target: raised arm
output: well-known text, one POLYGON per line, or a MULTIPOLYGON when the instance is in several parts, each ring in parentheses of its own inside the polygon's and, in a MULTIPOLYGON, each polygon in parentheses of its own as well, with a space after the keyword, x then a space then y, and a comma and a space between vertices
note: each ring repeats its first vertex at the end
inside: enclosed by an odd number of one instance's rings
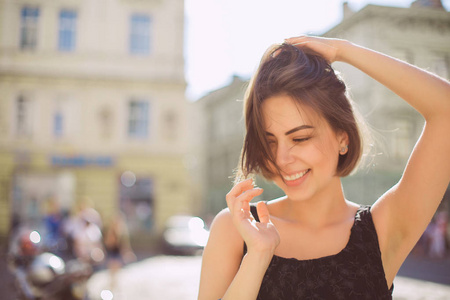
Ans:
POLYGON ((262 202, 258 203, 258 216, 261 222, 257 223, 251 215, 249 203, 254 197, 260 195, 262 190, 253 187, 251 180, 246 180, 234 186, 227 196, 228 209, 219 213, 213 222, 209 240, 203 254, 199 294, 199 300, 222 299, 244 300, 256 299, 264 275, 273 255, 274 250, 279 243, 278 233, 270 220, 266 205, 262 202), (243 256, 244 239, 246 241, 248 252, 243 256))
POLYGON ((308 47, 320 53, 331 62, 339 60, 350 64, 359 69, 381 83, 401 97, 419 112, 424 117, 426 122, 422 133, 410 157, 401 179, 393 188, 388 191, 373 205, 372 212, 379 238, 386 275, 388 282, 392 280, 406 257, 421 235, 434 214, 444 194, 450 179, 450 86, 449 82, 414 66, 374 51, 358 46, 346 41, 341 40, 310 37, 298 37, 286 41, 300 47, 308 47))

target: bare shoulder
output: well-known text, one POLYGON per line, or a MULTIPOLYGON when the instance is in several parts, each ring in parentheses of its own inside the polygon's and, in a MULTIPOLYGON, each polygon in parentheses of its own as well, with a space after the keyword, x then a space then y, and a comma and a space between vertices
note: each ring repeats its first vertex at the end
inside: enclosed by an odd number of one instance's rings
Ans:
MULTIPOLYGON (((243 240, 235 227, 233 223, 231 214, 228 208, 226 208, 219 212, 214 219, 211 226, 211 235, 210 239, 213 239, 213 242, 217 241, 224 240, 228 241, 229 245, 239 244, 243 244, 243 240)), ((221 246, 226 246, 225 244, 221 246)))
POLYGON ((222 297, 228 287, 236 274, 242 260, 244 242, 234 225, 232 219, 231 214, 228 209, 224 209, 216 215, 212 223, 208 242, 204 250, 202 260, 202 265, 199 294, 199 299, 217 299, 222 297))

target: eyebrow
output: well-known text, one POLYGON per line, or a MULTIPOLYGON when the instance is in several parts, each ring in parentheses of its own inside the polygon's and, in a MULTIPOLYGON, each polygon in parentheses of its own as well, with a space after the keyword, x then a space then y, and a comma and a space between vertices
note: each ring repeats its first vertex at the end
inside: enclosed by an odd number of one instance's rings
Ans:
MULTIPOLYGON (((291 134, 300 130, 309 129, 315 128, 313 126, 309 125, 302 125, 300 126, 299 126, 289 130, 290 131, 285 132, 285 134, 286 136, 291 134)), ((274 136, 272 133, 268 132, 266 132, 267 135, 274 136)))

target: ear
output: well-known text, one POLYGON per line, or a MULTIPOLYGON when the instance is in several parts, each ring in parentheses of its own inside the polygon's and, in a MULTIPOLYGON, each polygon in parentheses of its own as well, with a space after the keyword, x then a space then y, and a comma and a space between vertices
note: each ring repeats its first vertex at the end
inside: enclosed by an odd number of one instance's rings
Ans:
POLYGON ((337 138, 338 143, 339 147, 339 150, 338 150, 341 154, 345 154, 347 151, 349 143, 349 138, 347 132, 343 131, 339 131, 336 136, 337 138), (344 149, 346 149, 344 153, 342 153, 342 149, 346 148, 344 149))

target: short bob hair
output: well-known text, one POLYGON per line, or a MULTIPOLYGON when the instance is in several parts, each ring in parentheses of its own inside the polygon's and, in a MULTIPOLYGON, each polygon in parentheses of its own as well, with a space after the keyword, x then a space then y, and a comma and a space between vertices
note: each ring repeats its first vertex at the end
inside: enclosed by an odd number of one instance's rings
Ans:
POLYGON ((270 97, 280 95, 288 95, 301 106, 305 106, 311 109, 326 120, 335 133, 343 132, 347 133, 349 140, 348 150, 345 155, 340 155, 335 175, 343 177, 349 175, 359 163, 363 150, 363 143, 352 105, 346 94, 346 87, 343 81, 334 71, 330 65, 323 57, 309 49, 301 49, 286 43, 271 46, 264 55, 257 71, 250 82, 245 95, 244 104, 244 113, 246 128, 246 132, 236 179, 238 181, 250 175, 260 174, 267 179, 275 177, 273 166, 280 172, 267 140, 262 111, 262 102, 270 97))

